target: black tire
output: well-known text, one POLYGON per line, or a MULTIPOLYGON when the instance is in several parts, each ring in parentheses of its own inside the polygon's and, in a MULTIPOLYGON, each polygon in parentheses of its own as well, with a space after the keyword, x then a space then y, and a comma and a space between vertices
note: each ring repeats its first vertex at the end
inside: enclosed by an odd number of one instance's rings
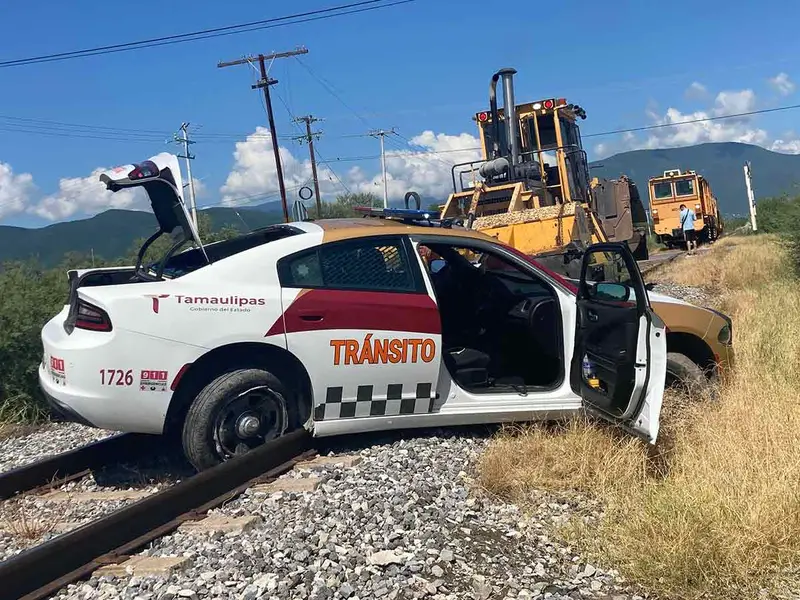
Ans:
POLYGON ((686 391, 692 396, 702 395, 710 389, 710 382, 703 372, 700 366, 684 354, 675 352, 667 352, 667 375, 665 387, 686 391))
POLYGON ((184 453, 191 464, 199 471, 207 469, 270 440, 285 434, 297 427, 298 418, 289 403, 290 393, 281 381, 268 371, 256 368, 242 368, 225 372, 206 385, 192 403, 185 418, 182 431, 182 442, 184 453), (241 437, 243 419, 254 416, 260 421, 258 434, 248 437, 241 437), (253 408, 253 398, 260 398, 268 409, 253 408), (231 427, 230 416, 240 413, 231 427))

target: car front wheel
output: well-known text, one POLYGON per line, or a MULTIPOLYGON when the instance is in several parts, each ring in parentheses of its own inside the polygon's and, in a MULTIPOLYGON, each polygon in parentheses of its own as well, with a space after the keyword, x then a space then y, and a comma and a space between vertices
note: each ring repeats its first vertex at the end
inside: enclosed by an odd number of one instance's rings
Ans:
POLYGON ((692 397, 704 394, 710 387, 710 382, 703 372, 701 367, 684 354, 675 352, 668 352, 667 357, 666 376, 665 387, 686 392, 692 397))
POLYGON ((247 452, 288 432, 291 427, 290 409, 287 403, 288 391, 280 380, 268 371, 255 368, 244 368, 229 371, 220 375, 203 388, 189 408, 182 430, 182 445, 187 458, 198 471, 212 467, 233 457, 247 452))

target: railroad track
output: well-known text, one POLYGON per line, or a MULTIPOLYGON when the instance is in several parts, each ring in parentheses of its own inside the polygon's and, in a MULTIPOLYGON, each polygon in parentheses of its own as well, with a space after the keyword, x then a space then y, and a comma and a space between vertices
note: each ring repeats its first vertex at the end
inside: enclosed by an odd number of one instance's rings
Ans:
POLYGON ((312 448, 312 439, 306 430, 301 429, 264 445, 242 456, 202 472, 159 492, 23 552, 0 563, 0 599, 39 600, 49 596, 68 584, 88 576, 103 565, 124 563, 138 549, 154 540, 175 530, 184 522, 202 519, 208 511, 234 498, 253 485, 270 482, 317 453, 312 448))
POLYGON ((73 450, 39 460, 13 469, 0 474, 0 500, 5 500, 22 493, 33 492, 60 485, 86 476, 93 470, 98 469, 112 462, 125 460, 141 449, 149 446, 155 436, 139 434, 119 434, 92 443, 73 450))
POLYGON ((646 274, 661 266, 669 263, 673 261, 684 253, 680 250, 668 250, 654 254, 654 258, 648 259, 649 260, 638 261, 639 268, 642 274, 646 274))

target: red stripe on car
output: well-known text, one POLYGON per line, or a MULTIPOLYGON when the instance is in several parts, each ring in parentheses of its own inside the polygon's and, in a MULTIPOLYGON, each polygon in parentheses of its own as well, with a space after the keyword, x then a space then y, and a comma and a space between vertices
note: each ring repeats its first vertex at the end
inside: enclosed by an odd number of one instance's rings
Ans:
POLYGON ((271 327, 264 337, 285 333, 339 329, 399 331, 432 334, 441 334, 441 324, 436 303, 426 294, 314 289, 299 295, 280 318, 271 327))

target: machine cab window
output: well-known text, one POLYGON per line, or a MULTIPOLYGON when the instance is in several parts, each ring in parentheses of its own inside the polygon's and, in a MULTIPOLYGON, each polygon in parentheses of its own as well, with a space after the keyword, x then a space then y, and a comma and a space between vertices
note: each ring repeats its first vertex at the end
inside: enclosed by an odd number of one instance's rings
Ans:
POLYGON ((695 194, 694 183, 693 179, 687 179, 683 180, 679 180, 675 182, 676 196, 691 196, 695 194))
POLYGON ((658 182, 653 185, 653 193, 656 200, 664 200, 671 199, 673 195, 672 192, 672 182, 658 182))

